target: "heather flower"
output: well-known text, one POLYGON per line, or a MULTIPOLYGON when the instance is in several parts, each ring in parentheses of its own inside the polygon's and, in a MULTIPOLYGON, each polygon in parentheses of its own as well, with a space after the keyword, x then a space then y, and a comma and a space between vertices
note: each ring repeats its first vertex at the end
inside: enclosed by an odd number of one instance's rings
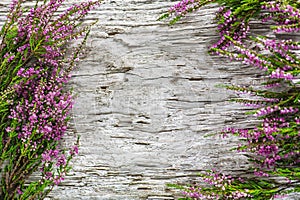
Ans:
POLYGON ((281 32, 298 32, 300 29, 299 25, 300 14, 299 9, 293 6, 289 5, 290 4, 285 5, 281 3, 269 2, 264 2, 262 6, 262 9, 269 11, 269 14, 265 15, 262 16, 264 22, 268 21, 272 19, 273 20, 277 23, 273 28, 274 32, 278 33, 281 32))
MULTIPOLYGON (((299 190, 299 176, 295 174, 299 173, 300 153, 298 142, 300 138, 299 119, 299 66, 300 62, 298 52, 300 48, 298 38, 288 39, 273 38, 253 34, 249 36, 249 22, 254 18, 273 24, 269 27, 276 33, 284 33, 299 32, 300 6, 299 2, 293 1, 270 1, 266 2, 256 1, 244 1, 238 3, 231 1, 218 1, 221 7, 216 14, 217 29, 219 34, 219 40, 211 47, 210 52, 219 55, 238 61, 250 67, 256 67, 266 74, 262 77, 267 80, 260 85, 252 87, 248 85, 244 86, 229 85, 224 87, 235 92, 237 96, 233 101, 244 104, 252 109, 248 113, 257 118, 255 126, 246 128, 237 128, 231 127, 221 130, 222 139, 230 134, 240 137, 241 141, 234 150, 245 153, 252 166, 248 171, 253 172, 253 177, 248 177, 243 181, 236 179, 229 182, 230 178, 220 173, 201 173, 202 181, 210 186, 196 186, 185 188, 184 195, 189 198, 200 199, 271 199, 282 193, 287 193, 299 190), (288 183, 282 184, 267 177, 271 176, 284 177, 288 179, 288 183)), ((204 5, 208 1, 199 1, 197 5, 204 5)))
POLYGON ((76 145, 75 144, 69 152, 70 155, 77 155, 78 153, 78 146, 76 145))
POLYGON ((1 111, 1 152, 2 184, 0 195, 0 199, 27 199, 29 194, 34 198, 43 199, 52 189, 54 185, 61 182, 70 169, 69 162, 78 152, 78 140, 71 152, 61 145, 61 141, 67 131, 69 114, 74 102, 72 92, 66 91, 65 86, 71 78, 71 71, 86 40, 91 25, 81 26, 81 21, 87 13, 101 2, 99 1, 91 1, 75 4, 58 16, 55 14, 63 4, 64 0, 52 0, 41 2, 34 7, 23 13, 24 9, 22 0, 12 0, 7 20, 1 31, 0 59, 2 63, 0 73, 1 84, 0 89, 1 99, 0 103, 1 111), (78 39, 82 41, 70 54, 65 54, 68 43, 78 39), (39 169, 41 173, 41 179, 37 181, 25 181, 28 177, 39 169), (16 179, 13 177, 21 177, 16 179))
POLYGON ((279 110, 280 109, 276 104, 274 107, 270 107, 270 106, 262 108, 255 113, 254 116, 260 117, 258 116, 268 115, 279 110))
POLYGON ((216 16, 216 20, 218 21, 218 30, 220 37, 220 38, 218 42, 212 45, 212 49, 216 48, 220 48, 220 50, 225 50, 231 46, 232 45, 232 41, 228 40, 228 38, 224 36, 231 36, 235 41, 239 43, 240 42, 247 37, 247 33, 248 33, 250 29, 248 23, 243 21, 241 21, 236 17, 235 13, 230 10, 230 9, 225 7, 221 7, 218 12, 216 16))
POLYGON ((251 196, 246 189, 241 191, 234 189, 237 183, 241 183, 243 181, 240 179, 235 179, 234 177, 225 175, 212 170, 201 175, 201 179, 210 186, 210 187, 203 189, 202 190, 200 186, 189 187, 185 188, 185 190, 183 193, 185 196, 190 198, 197 199, 236 199, 251 198, 251 196))
POLYGON ((181 1, 170 8, 169 11, 171 13, 175 13, 175 15, 183 15, 185 14, 192 9, 197 5, 195 0, 183 0, 181 1))

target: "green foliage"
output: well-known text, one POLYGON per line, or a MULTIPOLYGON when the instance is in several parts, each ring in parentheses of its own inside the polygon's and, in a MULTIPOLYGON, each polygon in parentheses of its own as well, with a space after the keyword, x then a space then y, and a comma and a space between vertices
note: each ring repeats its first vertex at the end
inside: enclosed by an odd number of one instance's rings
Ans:
MULTIPOLYGON (((270 28, 274 33, 299 32, 300 14, 300 1, 276 1, 246 0, 242 1, 234 0, 220 0, 216 2, 222 7, 216 14, 216 21, 220 38, 210 49, 210 53, 226 57, 232 60, 240 61, 249 66, 256 67, 265 72, 264 81, 261 85, 250 86, 246 85, 226 85, 218 86, 236 92, 236 97, 230 100, 246 105, 250 110, 245 114, 257 116, 258 122, 255 127, 246 129, 232 128, 226 128, 220 133, 224 138, 229 134, 240 137, 241 144, 231 150, 248 153, 246 155, 253 166, 248 171, 254 175, 242 176, 243 180, 212 171, 200 175, 204 184, 198 185, 168 185, 171 187, 182 190, 187 199, 272 199, 277 196, 300 191, 300 159, 300 121, 299 117, 300 108, 299 74, 300 59, 297 52, 300 48, 300 41, 290 40, 284 40, 261 35, 247 36, 250 29, 249 23, 252 19, 256 20, 261 19, 263 22, 273 20, 270 28)), ((199 9, 204 1, 182 1, 170 9, 167 16, 172 21, 175 17, 176 21, 188 13, 199 9)))
POLYGON ((61 143, 67 128, 69 117, 68 115, 73 103, 72 93, 65 88, 71 73, 86 41, 91 27, 94 23, 83 25, 83 19, 93 7, 99 5, 100 0, 79 3, 60 13, 56 13, 64 1, 36 0, 35 6, 29 9, 23 4, 27 0, 13 0, 11 4, 7 19, 0 32, 1 41, 0 50, 0 141, 0 200, 27 200, 44 199, 53 188, 61 182, 71 169, 71 161, 78 152, 79 138, 73 142, 61 143), (69 43, 75 40, 79 40, 79 44, 66 53, 69 43))

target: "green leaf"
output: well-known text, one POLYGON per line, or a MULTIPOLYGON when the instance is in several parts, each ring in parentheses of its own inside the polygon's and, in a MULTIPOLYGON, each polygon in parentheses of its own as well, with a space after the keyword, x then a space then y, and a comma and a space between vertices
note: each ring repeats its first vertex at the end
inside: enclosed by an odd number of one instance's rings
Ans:
POLYGON ((164 14, 160 16, 157 20, 160 21, 165 19, 169 17, 171 15, 168 13, 164 13, 164 14))

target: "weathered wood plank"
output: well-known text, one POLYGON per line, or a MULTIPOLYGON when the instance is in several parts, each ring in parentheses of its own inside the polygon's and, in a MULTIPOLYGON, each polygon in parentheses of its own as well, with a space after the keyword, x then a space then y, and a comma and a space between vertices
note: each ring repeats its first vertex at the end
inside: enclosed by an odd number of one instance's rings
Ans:
MULTIPOLYGON (((65 200, 74 199, 129 199, 172 199, 177 197, 175 193, 166 189, 165 184, 170 182, 195 180, 197 171, 215 168, 227 170, 243 170, 246 164, 243 156, 228 151, 236 139, 205 138, 204 135, 220 130, 226 126, 241 125, 248 121, 241 115, 242 108, 226 102, 230 94, 223 90, 215 87, 216 84, 257 82, 259 78, 253 68, 225 62, 221 59, 207 54, 207 49, 217 37, 213 21, 213 14, 217 9, 213 6, 205 7, 195 15, 186 18, 173 27, 155 20, 174 3, 161 0, 109 0, 90 15, 87 20, 99 19, 99 23, 93 28, 87 47, 87 56, 74 74, 71 84, 78 95, 73 112, 73 127, 81 136, 80 154, 75 161, 73 175, 51 193, 49 198, 65 200)), ((2 6, 0 10, 0 18, 2 25, 6 8, 2 6)), ((7 5, 8 0, 3 0, 2 4, 7 5)))

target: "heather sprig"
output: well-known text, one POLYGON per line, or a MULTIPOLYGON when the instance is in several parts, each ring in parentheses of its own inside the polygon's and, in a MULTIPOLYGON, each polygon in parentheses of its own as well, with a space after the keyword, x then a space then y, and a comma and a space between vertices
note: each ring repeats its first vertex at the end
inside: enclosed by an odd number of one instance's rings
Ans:
POLYGON ((237 41, 240 41, 246 38, 250 29, 249 23, 250 19, 258 17, 261 10, 261 5, 262 1, 258 0, 251 1, 229 0, 183 0, 171 7, 168 12, 162 15, 158 20, 162 20, 168 18, 170 19, 170 24, 174 24, 189 13, 194 12, 198 10, 207 4, 216 3, 220 5, 220 9, 216 12, 216 21, 218 25, 218 31, 220 36, 219 41, 214 44, 213 47, 217 47, 223 49, 225 49, 230 46, 230 42, 224 38, 224 35, 228 35, 233 38, 237 41))
MULTIPOLYGON (((189 200, 198 199, 209 200, 207 199, 216 200, 232 200, 234 199, 263 200, 272 198, 277 191, 281 190, 275 186, 276 184, 275 180, 261 179, 254 177, 242 177, 244 178, 224 174, 215 170, 211 170, 199 174, 200 179, 199 182, 203 184, 193 185, 188 185, 168 184, 168 186, 174 188, 179 189, 183 191, 182 194, 186 197, 178 199, 183 200, 189 200)), ((283 183, 282 185, 283 189, 285 187, 283 183)))
POLYGON ((238 176, 231 176, 214 170, 210 170, 201 174, 200 175, 200 179, 201 185, 188 185, 168 184, 168 186, 179 189, 183 191, 184 198, 178 198, 181 200, 204 199, 221 200, 229 199, 228 200, 238 199, 249 200, 261 200, 279 198, 287 197, 287 194, 293 192, 299 192, 299 182, 291 182, 289 179, 283 180, 279 184, 275 179, 257 177, 248 175, 242 178, 238 176), (294 190, 289 188, 294 185, 294 190))
POLYGON ((263 22, 266 22, 270 20, 272 20, 277 23, 270 28, 272 28, 274 32, 278 33, 283 32, 299 32, 300 28, 299 23, 300 17, 299 6, 299 2, 296 3, 296 2, 291 5, 287 3, 272 1, 270 2, 264 2, 262 5, 262 9, 268 11, 267 14, 262 14, 261 18, 262 18, 263 22))
MULTIPOLYGON (((221 0, 217 2, 221 7, 216 14, 217 29, 220 36, 219 40, 211 47, 210 52, 239 62, 250 67, 255 67, 261 70, 264 81, 259 85, 252 86, 246 85, 239 86, 235 85, 226 85, 222 87, 235 92, 237 96, 231 100, 243 104, 252 110, 246 113, 257 117, 257 125, 251 128, 241 128, 231 127, 223 129, 220 134, 222 138, 232 135, 239 137, 241 142, 232 150, 245 153, 252 165, 248 170, 252 175, 243 177, 243 181, 229 181, 228 177, 212 171, 208 174, 203 172, 200 177, 206 177, 201 181, 206 184, 179 187, 187 199, 270 199, 283 196, 292 192, 300 192, 300 180, 299 176, 300 166, 300 123, 299 67, 300 62, 298 53, 299 47, 299 41, 290 39, 269 38, 269 36, 250 34, 250 20, 261 20, 263 24, 268 21, 271 25, 269 28, 275 33, 285 34, 290 37, 291 32, 299 32, 300 3, 296 1, 233 1, 221 0), (233 196, 234 191, 239 195, 233 196)), ((180 16, 178 19, 188 13, 192 9, 176 13, 173 8, 169 13, 180 16)))
POLYGON ((35 6, 26 10, 24 4, 26 0, 13 0, 10 7, 6 22, 2 28, 0 35, 1 40, 0 51, 1 64, 0 69, 0 121, 0 125, 0 165, 1 178, 0 199, 6 200, 19 199, 42 199, 57 185, 63 180, 71 168, 70 161, 78 152, 78 140, 70 147, 63 142, 69 119, 69 114, 74 102, 72 93, 64 88, 71 77, 71 73, 89 33, 92 24, 83 24, 82 21, 89 11, 100 4, 100 0, 96 1, 91 1, 74 4, 59 15, 57 10, 63 6, 64 0, 37 1, 35 6), (66 49, 69 43, 76 40, 82 41, 67 53, 66 49), (38 178, 33 179, 33 175, 38 178))
POLYGON ((178 21, 188 13, 192 12, 197 10, 203 6, 210 3, 216 2, 216 0, 181 0, 181 1, 169 8, 169 11, 161 16, 160 16, 158 20, 162 20, 167 18, 171 18, 170 23, 170 24, 174 24, 178 21))

